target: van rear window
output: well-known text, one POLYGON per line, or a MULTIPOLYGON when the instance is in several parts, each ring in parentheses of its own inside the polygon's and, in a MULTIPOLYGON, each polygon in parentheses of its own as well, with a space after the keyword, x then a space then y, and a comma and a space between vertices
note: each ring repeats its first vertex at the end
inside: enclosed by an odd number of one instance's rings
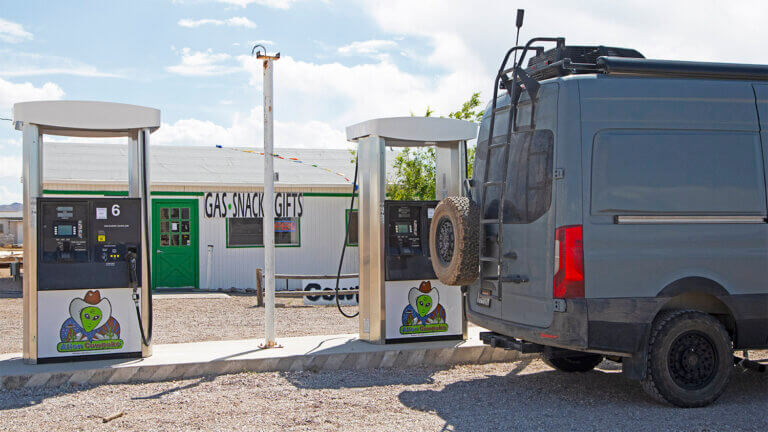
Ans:
POLYGON ((511 135, 504 201, 504 223, 519 224, 531 223, 546 213, 550 207, 552 194, 553 148, 554 136, 551 130, 539 130, 518 132, 511 135))
POLYGON ((763 158, 758 134, 746 132, 621 130, 600 132, 596 135, 593 149, 591 214, 764 214, 766 210, 763 171, 763 158))

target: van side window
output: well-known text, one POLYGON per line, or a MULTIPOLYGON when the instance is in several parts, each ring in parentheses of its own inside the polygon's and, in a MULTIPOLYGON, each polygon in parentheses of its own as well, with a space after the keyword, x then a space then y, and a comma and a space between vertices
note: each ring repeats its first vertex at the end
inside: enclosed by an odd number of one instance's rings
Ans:
POLYGON ((593 146, 591 214, 701 214, 705 215, 764 214, 766 210, 762 155, 759 137, 755 132, 613 130, 596 134, 593 146))
POLYGON ((539 130, 518 132, 511 135, 504 201, 504 223, 519 224, 526 224, 535 221, 547 212, 550 207, 552 195, 553 152, 554 136, 552 130, 539 130))

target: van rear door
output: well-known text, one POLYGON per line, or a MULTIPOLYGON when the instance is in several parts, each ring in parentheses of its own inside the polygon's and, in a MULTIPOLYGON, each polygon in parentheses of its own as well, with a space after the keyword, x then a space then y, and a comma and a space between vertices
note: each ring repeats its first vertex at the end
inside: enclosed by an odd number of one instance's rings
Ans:
MULTIPOLYGON (((482 213, 484 220, 480 237, 486 239, 480 253, 488 259, 480 261, 484 287, 498 295, 498 283, 502 286, 500 302, 492 300, 487 312, 474 305, 473 310, 512 322, 546 328, 552 320, 552 271, 554 263, 554 209, 552 205, 554 145, 557 111, 558 83, 547 83, 540 88, 534 110, 526 92, 520 99, 517 118, 518 131, 512 131, 510 135, 508 157, 504 158, 504 148, 492 148, 490 156, 487 152, 488 120, 481 127, 477 158, 478 170, 472 196, 481 203, 483 169, 489 169, 488 181, 505 181, 505 186, 488 187, 482 213), (497 219, 501 209, 503 214, 503 234, 498 242, 498 225, 487 221, 497 219), (502 257, 501 275, 499 283, 497 262, 488 258, 497 257, 500 252, 502 257), (530 128, 531 112, 535 112, 534 127, 530 128), (506 168, 506 175, 501 178, 506 168)), ((503 143, 506 135, 509 110, 497 113, 493 144, 503 143)), ((470 302, 477 302, 473 297, 470 302)))

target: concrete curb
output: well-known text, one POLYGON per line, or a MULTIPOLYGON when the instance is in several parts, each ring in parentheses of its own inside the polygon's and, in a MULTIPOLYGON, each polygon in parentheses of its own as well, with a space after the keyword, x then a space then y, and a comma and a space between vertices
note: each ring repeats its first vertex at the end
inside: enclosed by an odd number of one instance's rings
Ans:
POLYGON ((77 369, 62 367, 63 370, 0 376, 0 390, 41 387, 57 387, 65 384, 86 385, 163 381, 246 372, 321 371, 347 369, 408 368, 421 365, 428 366, 447 366, 461 364, 481 364, 514 361, 534 356, 483 345, 472 344, 447 347, 423 347, 430 344, 400 344, 387 349, 357 352, 339 352, 268 357, 189 362, 170 364, 144 364, 140 361, 112 365, 96 364, 91 368, 77 369))

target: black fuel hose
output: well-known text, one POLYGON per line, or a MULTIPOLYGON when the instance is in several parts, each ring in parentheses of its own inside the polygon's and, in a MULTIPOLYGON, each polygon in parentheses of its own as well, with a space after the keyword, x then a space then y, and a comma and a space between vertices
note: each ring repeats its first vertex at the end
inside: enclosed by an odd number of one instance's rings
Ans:
MULTIPOLYGON (((147 290, 148 304, 146 313, 148 313, 148 328, 146 332, 142 323, 142 317, 138 302, 136 305, 136 312, 142 341, 145 346, 150 346, 152 339, 153 325, 152 279, 150 254, 151 238, 151 233, 149 229, 149 216, 151 209, 150 185, 147 176, 147 171, 146 167, 148 163, 146 159, 147 152, 145 148, 147 136, 143 136, 141 141, 143 144, 141 150, 143 154, 141 158, 143 166, 142 173, 142 182, 144 202, 143 216, 146 252, 143 262, 146 266, 148 278, 147 279, 149 286, 147 290)), ((139 134, 146 134, 146 131, 141 130, 139 134)))
MULTIPOLYGON (((344 257, 346 249, 349 232, 349 228, 354 208, 355 195, 357 190, 358 164, 357 156, 356 154, 355 163, 355 170, 348 218, 346 222, 345 233, 343 240, 343 245, 339 263, 335 287, 336 294, 335 297, 336 304, 339 311, 345 318, 354 318, 359 315, 359 311, 353 314, 347 314, 342 308, 340 304, 339 293, 339 286, 344 257)), ((358 225, 359 227, 359 220, 358 225)), ((358 280, 359 282, 359 275, 358 280)))

